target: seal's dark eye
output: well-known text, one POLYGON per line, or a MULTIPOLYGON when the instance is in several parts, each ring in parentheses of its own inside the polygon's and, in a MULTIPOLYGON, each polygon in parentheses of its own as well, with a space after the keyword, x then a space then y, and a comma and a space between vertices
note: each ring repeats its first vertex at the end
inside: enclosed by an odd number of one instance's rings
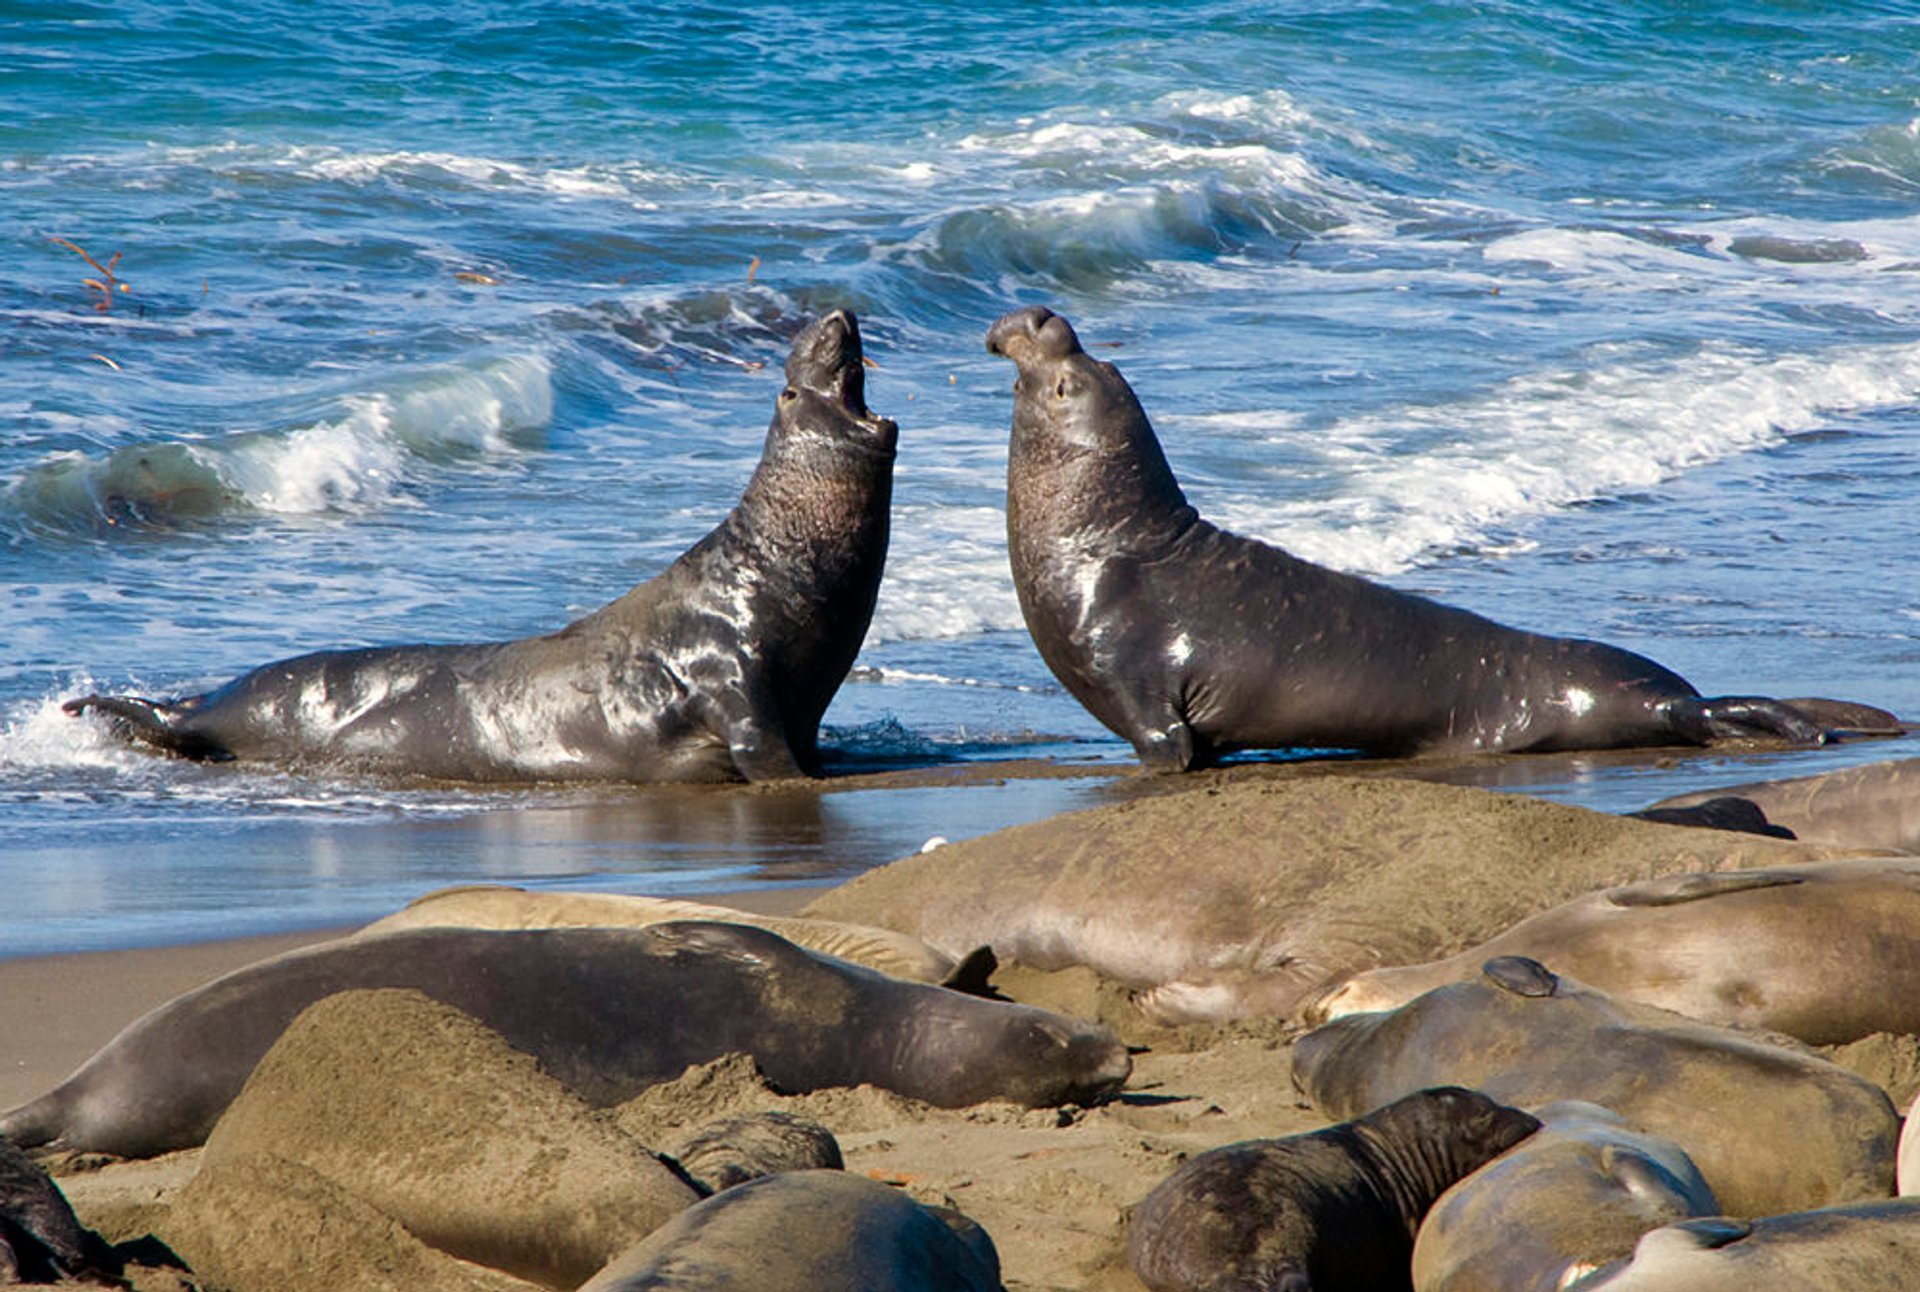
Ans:
POLYGON ((1068 391, 1068 385, 1065 378, 1060 378, 1057 383, 1054 392, 1055 398, 1066 398, 1068 391))
POLYGON ((793 387, 787 387, 782 392, 779 398, 783 402, 790 402, 798 398, 798 393, 793 387))

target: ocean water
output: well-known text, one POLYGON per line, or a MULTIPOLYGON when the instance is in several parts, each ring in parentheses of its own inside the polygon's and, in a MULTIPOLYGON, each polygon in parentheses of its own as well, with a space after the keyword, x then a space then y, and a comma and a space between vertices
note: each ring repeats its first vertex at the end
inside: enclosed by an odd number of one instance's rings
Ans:
MULTIPOLYGON (((420 789, 165 762, 116 748, 57 704, 91 688, 179 694, 320 646, 497 638, 550 630, 659 570, 730 508, 757 457, 791 335, 825 308, 855 308, 869 345, 869 402, 902 426, 889 570, 863 657, 826 720, 840 767, 1033 756, 1125 767, 1131 754, 1056 688, 1024 634, 1004 557, 1002 496, 1012 368, 982 350, 987 324, 1010 307, 1047 303, 1129 376, 1201 511, 1308 557, 1535 629, 1601 638, 1655 656, 1708 692, 1844 695, 1920 715, 1920 80, 1920 21, 1909 4, 1141 4, 614 6, 544 3, 0 3, 0 887, 0 954, 161 941, 360 918, 434 884, 479 879, 686 889, 816 878, 1096 797, 1098 781, 776 796, 617 789, 420 789)), ((1611 810, 1712 783, 1813 771, 1905 751, 1871 742, 1801 753, 1650 760, 1508 760, 1491 780, 1611 810)))

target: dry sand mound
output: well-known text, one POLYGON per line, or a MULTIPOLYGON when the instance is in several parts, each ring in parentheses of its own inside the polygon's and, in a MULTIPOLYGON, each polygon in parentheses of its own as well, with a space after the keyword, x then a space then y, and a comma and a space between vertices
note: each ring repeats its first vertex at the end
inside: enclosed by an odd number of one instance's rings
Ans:
POLYGON ((1319 992, 1361 968, 1426 960, 1453 953, 1537 912, 1600 887, 1667 874, 1824 859, 1845 850, 1728 833, 1660 825, 1516 796, 1417 781, 1329 776, 1225 783, 1060 816, 939 848, 862 875, 809 904, 806 915, 899 928, 948 950, 988 943, 1000 958, 1050 970, 1078 964, 1149 991, 1140 1000, 1151 1016, 1168 1021, 1255 1015, 1289 1016, 1319 992))
POLYGON ((305 1010, 262 1061, 207 1142, 202 1172, 218 1172, 230 1161, 270 1154, 318 1174, 445 1252, 558 1287, 572 1287, 695 1200, 698 1196, 645 1148, 481 1024, 416 992, 376 991, 337 994, 305 1010))

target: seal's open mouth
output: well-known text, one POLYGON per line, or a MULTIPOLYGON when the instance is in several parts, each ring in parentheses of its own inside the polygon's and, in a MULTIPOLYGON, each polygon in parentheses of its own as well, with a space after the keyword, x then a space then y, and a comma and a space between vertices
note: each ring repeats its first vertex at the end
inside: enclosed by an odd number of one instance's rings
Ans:
POLYGON ((834 311, 810 325, 795 340, 785 371, 789 385, 805 388, 832 399, 861 421, 873 421, 864 399, 864 366, 862 346, 856 318, 849 310, 834 311))

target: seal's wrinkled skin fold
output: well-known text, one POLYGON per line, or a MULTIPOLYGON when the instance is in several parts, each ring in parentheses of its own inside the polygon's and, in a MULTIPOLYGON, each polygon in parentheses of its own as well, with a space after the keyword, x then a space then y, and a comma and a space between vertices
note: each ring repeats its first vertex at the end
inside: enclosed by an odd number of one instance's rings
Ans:
POLYGON ((810 325, 794 343, 760 463, 738 504, 720 525, 655 578, 552 635, 497 643, 404 646, 322 652, 263 666, 210 693, 172 701, 94 696, 68 702, 68 712, 99 711, 128 739, 191 758, 329 764, 378 773, 473 781, 582 780, 673 781, 765 780, 818 774, 817 724, 857 654, 874 610, 887 547, 896 425, 867 411, 860 334, 853 314, 840 310, 810 325))
POLYGON ((1355 749, 1378 755, 1572 749, 1708 741, 1758 735, 1811 743, 1824 739, 1822 727, 1785 702, 1749 697, 1702 698, 1685 680, 1652 661, 1602 643, 1534 634, 1304 562, 1277 548, 1220 530, 1187 503, 1138 400, 1115 366, 1087 356, 1068 321, 1039 306, 1004 315, 988 332, 987 348, 1018 366, 1009 460, 1008 549, 1023 615, 1044 660, 1069 691, 1156 770, 1183 771, 1235 750, 1286 747, 1355 749))

